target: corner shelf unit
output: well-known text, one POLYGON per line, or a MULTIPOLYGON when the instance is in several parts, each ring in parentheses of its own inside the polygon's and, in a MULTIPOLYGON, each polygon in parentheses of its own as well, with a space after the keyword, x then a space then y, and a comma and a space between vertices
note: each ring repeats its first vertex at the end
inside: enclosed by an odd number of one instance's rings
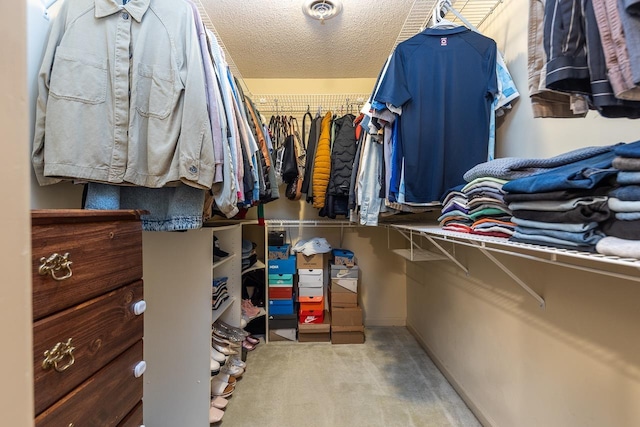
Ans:
POLYGON ((240 304, 242 292, 241 262, 240 258, 237 254, 241 253, 242 230, 240 224, 235 224, 231 225, 227 225, 207 227, 203 229, 210 231, 212 240, 217 237, 220 248, 230 255, 215 262, 211 261, 212 280, 218 277, 227 277, 227 289, 229 297, 221 306, 216 309, 212 309, 211 324, 220 318, 227 323, 237 327, 240 327, 241 311, 240 304))
POLYGON ((545 307, 545 299, 533 290, 513 272, 495 257, 493 253, 505 254, 534 261, 546 263, 632 281, 640 282, 640 275, 638 271, 640 267, 640 260, 632 258, 623 258, 592 253, 524 243, 512 242, 505 238, 477 235, 444 230, 438 226, 423 224, 389 224, 388 226, 403 235, 410 243, 410 249, 393 250, 394 252, 414 262, 425 261, 450 260, 468 274, 468 269, 455 257, 455 244, 476 248, 512 279, 538 302, 541 308, 545 307), (418 237, 422 237, 430 243, 439 253, 424 249, 417 243, 418 237), (439 243, 444 242, 453 244, 452 251, 447 250, 439 243), (428 257, 421 256, 426 252, 430 253, 428 257))

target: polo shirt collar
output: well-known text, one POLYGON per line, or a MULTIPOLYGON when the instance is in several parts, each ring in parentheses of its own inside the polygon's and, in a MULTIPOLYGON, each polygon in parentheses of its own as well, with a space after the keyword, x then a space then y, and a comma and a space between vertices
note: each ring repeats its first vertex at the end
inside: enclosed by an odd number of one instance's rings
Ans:
POLYGON ((116 0, 95 0, 95 18, 102 18, 119 12, 124 9, 139 23, 149 7, 150 0, 130 0, 126 5, 122 6, 117 3, 116 0))

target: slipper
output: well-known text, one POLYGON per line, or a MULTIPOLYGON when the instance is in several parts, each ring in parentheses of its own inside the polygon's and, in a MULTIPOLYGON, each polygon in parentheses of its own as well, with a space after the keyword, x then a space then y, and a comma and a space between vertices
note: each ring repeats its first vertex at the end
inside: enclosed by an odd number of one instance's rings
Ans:
POLYGON ((220 409, 216 408, 212 406, 209 411, 209 420, 210 424, 219 422, 222 420, 224 413, 225 412, 220 409))
POLYGON ((218 409, 223 409, 227 406, 228 402, 228 400, 220 396, 216 396, 211 402, 211 406, 212 406, 218 409))

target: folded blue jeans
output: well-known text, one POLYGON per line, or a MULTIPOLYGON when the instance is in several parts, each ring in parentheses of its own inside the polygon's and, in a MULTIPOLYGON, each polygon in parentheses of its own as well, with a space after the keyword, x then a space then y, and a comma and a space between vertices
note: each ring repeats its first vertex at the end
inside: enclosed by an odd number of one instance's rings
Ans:
POLYGON ((635 142, 617 146, 613 149, 614 153, 619 156, 624 157, 631 157, 636 158, 640 157, 640 140, 635 142))
POLYGON ((572 232, 556 230, 532 228, 520 226, 517 226, 515 230, 518 233, 529 236, 533 235, 538 236, 545 236, 569 242, 572 242, 581 245, 594 245, 605 236, 603 233, 597 229, 593 229, 582 232, 572 232))
POLYGON ((633 221, 640 220, 640 212, 617 212, 616 214, 615 212, 615 217, 617 220, 626 221, 633 221))
POLYGON ((576 223, 558 223, 537 221, 529 220, 513 217, 512 220, 517 226, 542 229, 556 230, 570 232, 583 232, 594 229, 598 226, 598 222, 576 223))
POLYGON ((597 156, 573 163, 562 166, 540 174, 510 181, 503 186, 504 191, 516 193, 531 193, 573 189, 589 189, 593 188, 604 179, 616 174, 618 170, 611 167, 612 160, 615 156, 614 151, 608 151, 597 156))
POLYGON ((640 201, 640 185, 626 185, 615 188, 610 191, 608 196, 618 198, 619 200, 632 201, 640 201))
POLYGON ((528 235, 520 233, 516 231, 513 236, 509 239, 510 241, 549 246, 565 249, 584 251, 595 252, 595 245, 581 245, 574 242, 562 240, 547 236, 533 235, 528 235))
POLYGON ((640 172, 630 171, 619 171, 616 180, 618 184, 640 184, 640 172))

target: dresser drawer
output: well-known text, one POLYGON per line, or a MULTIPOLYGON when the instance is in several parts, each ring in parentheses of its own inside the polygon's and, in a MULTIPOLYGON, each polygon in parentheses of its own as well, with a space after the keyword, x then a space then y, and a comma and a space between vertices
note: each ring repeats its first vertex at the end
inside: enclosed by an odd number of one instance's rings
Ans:
POLYGON ((125 418, 117 427, 141 427, 143 424, 143 405, 141 401, 125 418))
POLYGON ((34 321, 92 298, 142 277, 142 241, 141 224, 137 216, 130 211, 110 211, 115 213, 110 215, 94 213, 96 211, 81 211, 73 216, 65 216, 64 211, 56 215, 44 216, 41 211, 33 211, 32 216, 33 313, 34 321), (66 255, 71 264, 67 266, 62 258, 66 255))
POLYGON ((143 377, 134 378, 134 367, 142 360, 143 350, 142 340, 138 342, 124 353, 45 411, 35 418, 35 427, 116 427, 142 399, 143 391, 143 377))
MULTIPOLYGON (((35 414, 40 413, 80 384, 142 338, 143 334, 143 315, 136 316, 133 312, 133 305, 143 299, 143 285, 141 280, 131 285, 123 287, 38 321, 34 323, 34 370, 35 414), (43 367, 44 353, 51 350, 59 343, 65 343, 71 338, 73 364, 59 373, 53 366, 43 367)), ((58 366, 60 370, 71 361, 71 357, 62 351, 58 366)))

